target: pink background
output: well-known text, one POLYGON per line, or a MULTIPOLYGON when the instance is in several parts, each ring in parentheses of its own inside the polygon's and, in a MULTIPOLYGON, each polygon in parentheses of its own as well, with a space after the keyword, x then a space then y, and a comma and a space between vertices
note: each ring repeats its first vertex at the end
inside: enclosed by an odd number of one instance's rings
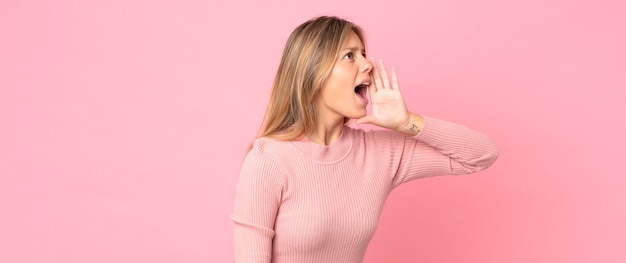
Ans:
POLYGON ((318 15, 338 15, 362 25, 369 40, 369 54, 397 67, 408 107, 415 112, 465 124, 489 135, 501 149, 501 157, 492 168, 477 175, 431 178, 413 182, 397 189, 388 200, 379 227, 366 255, 366 262, 626 262, 626 184, 624 164, 626 109, 626 7, 623 1, 515 0, 377 1, 345 3, 329 0, 291 2, 283 1, 18 1, 0 1, 0 240, 0 262, 232 262, 233 247, 231 214, 239 165, 260 124, 280 55, 288 34, 301 22, 318 15))

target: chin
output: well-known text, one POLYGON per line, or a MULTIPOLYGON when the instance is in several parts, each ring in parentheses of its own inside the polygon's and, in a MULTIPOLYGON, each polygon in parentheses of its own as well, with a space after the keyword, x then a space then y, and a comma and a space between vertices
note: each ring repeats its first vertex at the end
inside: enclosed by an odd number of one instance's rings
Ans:
POLYGON ((346 118, 354 119, 358 119, 366 116, 367 115, 367 111, 365 110, 361 111, 363 112, 359 112, 355 114, 353 116, 349 116, 346 118))

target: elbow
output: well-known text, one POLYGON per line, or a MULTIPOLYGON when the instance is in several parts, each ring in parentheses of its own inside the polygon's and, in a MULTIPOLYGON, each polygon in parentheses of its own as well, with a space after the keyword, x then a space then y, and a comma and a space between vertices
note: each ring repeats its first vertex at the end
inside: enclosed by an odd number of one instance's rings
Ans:
POLYGON ((485 150, 482 155, 478 158, 476 160, 474 163, 473 167, 475 171, 473 172, 477 172, 488 168, 493 165, 498 158, 500 153, 499 152, 498 148, 494 144, 490 143, 485 148, 485 150))
POLYGON ((485 169, 491 166, 498 158, 500 153, 498 149, 495 145, 492 144, 489 150, 485 155, 486 155, 485 167, 483 168, 485 169))
POLYGON ((465 161, 466 162, 451 162, 453 174, 470 174, 478 172, 486 169, 493 165, 499 156, 499 151, 494 144, 487 144, 481 149, 483 149, 480 153, 473 158, 465 161))

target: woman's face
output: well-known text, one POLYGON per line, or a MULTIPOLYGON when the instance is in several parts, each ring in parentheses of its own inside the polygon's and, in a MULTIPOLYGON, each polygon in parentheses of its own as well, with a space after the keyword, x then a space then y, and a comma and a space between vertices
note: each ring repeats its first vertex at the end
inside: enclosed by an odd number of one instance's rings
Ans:
POLYGON ((350 32, 346 41, 342 47, 336 62, 328 78, 322 87, 317 102, 317 115, 321 118, 332 121, 346 117, 353 119, 362 117, 367 114, 366 107, 368 103, 367 94, 367 89, 371 81, 369 74, 372 68, 370 61, 366 58, 363 44, 354 32, 350 32))

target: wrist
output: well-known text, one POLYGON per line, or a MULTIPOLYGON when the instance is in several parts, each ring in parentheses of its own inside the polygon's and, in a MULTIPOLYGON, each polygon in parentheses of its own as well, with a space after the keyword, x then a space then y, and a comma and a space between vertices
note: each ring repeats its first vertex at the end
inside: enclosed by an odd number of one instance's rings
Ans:
POLYGON ((423 130, 425 121, 424 120, 423 116, 417 114, 411 113, 409 113, 409 117, 407 121, 396 130, 397 132, 410 136, 415 136, 420 133, 419 132, 423 130))

